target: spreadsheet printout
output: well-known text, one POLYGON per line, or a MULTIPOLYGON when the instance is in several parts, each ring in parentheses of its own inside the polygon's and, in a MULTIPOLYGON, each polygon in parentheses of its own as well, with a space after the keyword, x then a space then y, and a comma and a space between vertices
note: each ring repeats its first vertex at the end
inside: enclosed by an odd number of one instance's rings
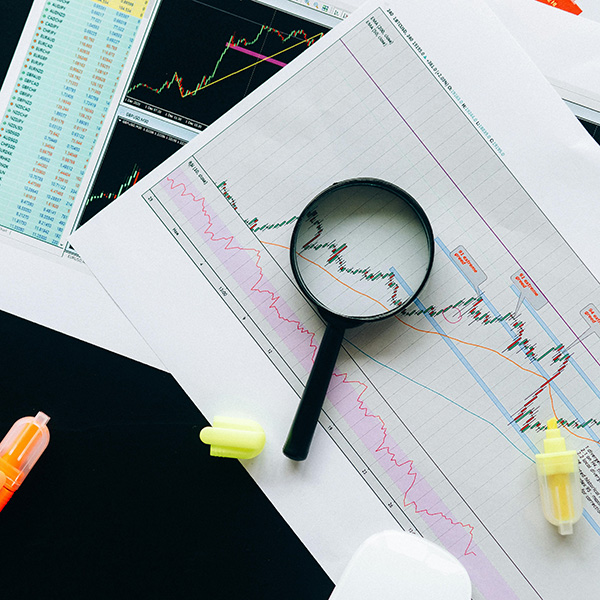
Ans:
MULTIPOLYGON (((580 212, 585 209, 591 222, 597 217, 599 151, 537 71, 523 57, 492 15, 474 4, 433 2, 365 5, 300 57, 285 76, 276 77, 71 237, 77 251, 207 417, 232 405, 266 425, 268 448, 248 469, 334 579, 365 531, 391 525, 438 542, 459 558, 470 574, 476 599, 582 597, 597 590, 591 576, 600 548, 600 395, 599 284, 589 265, 598 248, 580 212), (347 331, 310 456, 301 466, 286 460, 280 450, 325 326, 292 281, 288 259, 291 230, 302 207, 334 181, 366 176, 389 180, 416 197, 433 223, 436 256, 431 280, 415 302, 393 321, 347 331), (556 416, 571 448, 578 450, 584 493, 584 515, 571 538, 561 538, 542 517, 534 463, 549 418, 556 416), (532 87, 519 93, 520 77, 532 87), (498 47, 500 64, 489 64, 498 47), (554 132, 542 129, 552 117, 554 132), (512 113, 515 102, 524 114, 512 113)), ((337 275, 347 286, 370 271, 348 247, 345 258, 355 267, 337 275)), ((388 281, 373 277, 374 287, 388 281)))

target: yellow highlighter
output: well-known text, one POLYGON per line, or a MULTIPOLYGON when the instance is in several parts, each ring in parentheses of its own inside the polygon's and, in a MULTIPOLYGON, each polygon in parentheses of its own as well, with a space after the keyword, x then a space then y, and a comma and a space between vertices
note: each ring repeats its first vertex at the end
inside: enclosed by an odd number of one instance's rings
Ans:
POLYGON ((573 524, 578 521, 582 514, 582 497, 577 454, 575 450, 567 451, 565 441, 557 426, 557 421, 555 417, 547 422, 547 430, 544 442, 544 452, 535 456, 544 516, 549 522, 558 527, 560 535, 567 535, 573 533, 573 524))
POLYGON ((247 419, 220 417, 215 417, 212 427, 204 427, 200 433, 200 440, 211 446, 210 456, 244 459, 250 459, 259 455, 264 447, 266 438, 264 431, 258 423, 247 419))

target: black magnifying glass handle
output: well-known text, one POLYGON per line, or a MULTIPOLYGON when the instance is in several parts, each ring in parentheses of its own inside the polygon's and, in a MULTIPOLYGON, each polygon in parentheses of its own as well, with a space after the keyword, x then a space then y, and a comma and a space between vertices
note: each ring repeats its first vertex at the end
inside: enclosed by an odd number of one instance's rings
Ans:
POLYGON ((292 460, 301 461, 307 457, 326 394, 328 389, 344 335, 345 329, 328 323, 299 405, 283 448, 283 453, 292 460))

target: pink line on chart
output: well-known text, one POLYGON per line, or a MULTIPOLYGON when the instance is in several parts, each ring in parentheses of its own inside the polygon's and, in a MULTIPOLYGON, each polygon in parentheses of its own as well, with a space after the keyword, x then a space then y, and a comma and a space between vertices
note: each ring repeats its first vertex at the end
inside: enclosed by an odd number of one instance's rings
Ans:
MULTIPOLYGON (((463 562, 478 589, 490 600, 515 598, 514 594, 497 570, 473 541, 473 526, 453 519, 449 509, 425 479, 414 470, 414 463, 388 436, 387 426, 381 417, 370 412, 361 397, 368 388, 363 382, 349 380, 347 374, 335 372, 327 394, 328 398, 369 451, 385 469, 403 495, 402 500, 404 508, 410 508, 422 518, 445 547, 463 562), (425 502, 431 509, 420 508, 425 502)), ((219 218, 208 213, 204 199, 195 189, 183 170, 178 170, 161 182, 161 186, 198 233, 204 236, 208 235, 212 250, 242 288, 306 370, 311 369, 317 349, 313 333, 304 327, 289 305, 271 290, 276 289, 265 276, 260 264, 261 254, 257 248, 244 248, 236 245, 234 236, 219 218)))
POLYGON ((265 62, 269 62, 281 67, 283 67, 287 64, 269 57, 265 56, 243 47, 233 44, 229 42, 227 45, 230 48, 263 60, 265 62))
POLYGON ((211 248, 264 317, 286 343, 302 366, 308 371, 312 368, 318 347, 314 342, 314 333, 307 330, 291 308, 279 295, 274 294, 270 289, 277 289, 265 276, 260 264, 261 256, 256 248, 244 248, 234 245, 234 237, 218 217, 209 215, 206 210, 204 198, 188 191, 193 185, 179 169, 173 175, 179 179, 177 183, 169 177, 161 182, 163 189, 168 192, 180 188, 178 197, 168 194, 198 233, 210 236, 210 241, 216 243, 211 248), (193 200, 186 202, 186 196, 193 200), (258 280, 256 271, 258 268, 258 280))
POLYGON ((467 570, 474 584, 486 600, 517 600, 515 593, 499 572, 473 540, 474 526, 453 519, 449 510, 429 483, 414 470, 414 462, 400 448, 394 440, 388 439, 388 432, 386 424, 380 416, 370 412, 361 397, 367 389, 366 385, 358 381, 348 382, 346 373, 342 375, 335 373, 334 381, 328 391, 328 398, 362 442, 385 470, 394 483, 403 493, 402 501, 405 508, 412 508, 426 523, 448 551, 458 558, 467 570), (354 383, 363 388, 358 397, 350 390, 342 390, 342 383, 354 383), (424 504, 428 505, 430 509, 418 508, 424 504))

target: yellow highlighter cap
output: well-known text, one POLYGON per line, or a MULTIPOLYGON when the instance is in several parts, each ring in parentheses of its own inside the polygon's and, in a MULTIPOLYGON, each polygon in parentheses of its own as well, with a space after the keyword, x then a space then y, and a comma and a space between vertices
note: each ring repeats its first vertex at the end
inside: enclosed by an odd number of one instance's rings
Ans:
POLYGON ((200 433, 201 441, 211 446, 210 452, 211 456, 244 459, 249 459, 258 456, 264 447, 266 439, 264 431, 260 425, 253 420, 222 417, 215 417, 212 427, 203 428, 200 433))
POLYGON ((543 513, 547 520, 558 528, 560 534, 564 535, 572 533, 574 523, 578 521, 582 514, 582 496, 578 465, 578 459, 576 451, 566 449, 566 443, 557 426, 557 421, 554 417, 547 422, 547 430, 544 442, 544 453, 535 456, 543 513))
POLYGON ((566 442, 559 429, 558 430, 557 418, 551 418, 547 423, 546 437, 544 440, 544 453, 562 452, 566 451, 566 442))

